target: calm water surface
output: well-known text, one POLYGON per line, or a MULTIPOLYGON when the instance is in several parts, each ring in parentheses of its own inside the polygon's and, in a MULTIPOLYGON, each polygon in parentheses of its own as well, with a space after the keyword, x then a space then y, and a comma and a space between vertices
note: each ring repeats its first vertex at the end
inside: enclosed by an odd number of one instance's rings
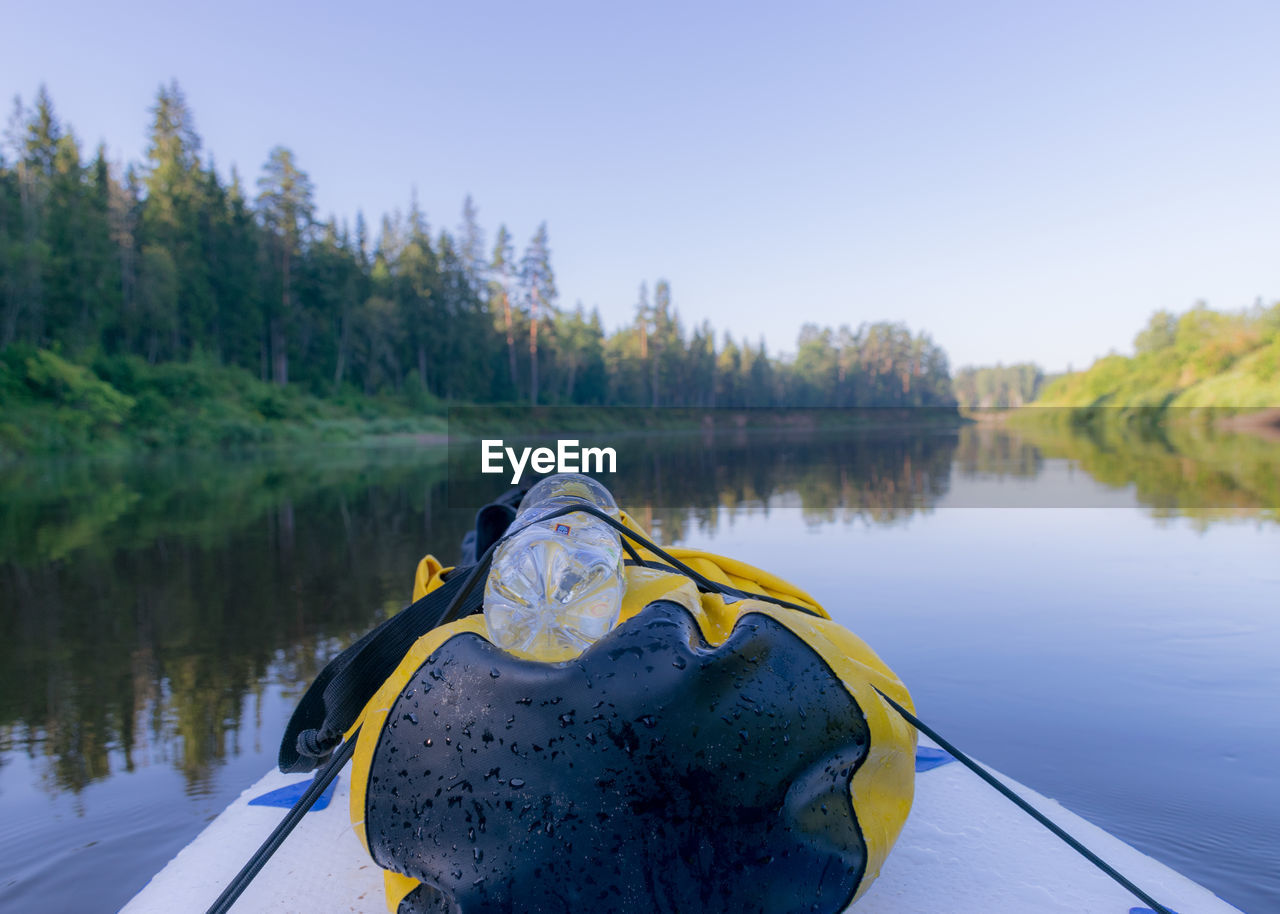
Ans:
MULTIPOLYGON (((1248 912, 1280 911, 1280 524, 1280 446, 1251 439, 1105 437, 968 429, 957 432, 669 437, 633 443, 614 489, 661 540, 709 548, 767 568, 807 588, 842 622, 869 641, 911 687, 921 714, 966 749, 1196 879, 1248 912)), ((447 485, 444 453, 404 449, 379 453, 345 450, 281 459, 24 464, 0 475, 0 909, 16 911, 114 911, 274 760, 279 735, 298 695, 329 656, 406 602, 416 561, 427 550, 452 561, 472 513, 452 506, 488 500, 496 491, 447 485)))

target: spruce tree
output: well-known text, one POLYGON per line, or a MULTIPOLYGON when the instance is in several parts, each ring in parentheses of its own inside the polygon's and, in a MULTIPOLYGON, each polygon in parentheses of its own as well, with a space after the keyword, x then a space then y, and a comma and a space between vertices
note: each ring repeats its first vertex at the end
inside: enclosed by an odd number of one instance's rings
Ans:
POLYGON ((491 309, 497 301, 502 313, 502 322, 505 335, 508 360, 508 375, 510 395, 514 398, 519 398, 519 384, 512 299, 515 266, 512 238, 505 225, 500 225, 497 234, 490 264, 490 293, 489 298, 491 309))
POLYGON ((271 310, 268 338, 273 380, 277 385, 286 386, 289 377, 288 334, 293 316, 294 265, 303 254, 303 245, 309 235, 313 219, 313 190, 308 175, 298 167, 290 150, 280 145, 272 150, 259 180, 258 213, 274 255, 273 260, 278 268, 279 307, 271 310))
POLYGON ((553 315, 557 292, 550 260, 547 226, 543 221, 534 235, 521 260, 520 269, 521 284, 529 314, 530 324, 529 348, 530 354, 530 404, 538 404, 539 389, 538 378, 538 337, 539 321, 544 312, 547 317, 553 315))
POLYGON ((194 118, 176 81, 160 88, 154 108, 144 177, 145 199, 141 216, 141 246, 153 248, 150 257, 143 257, 143 267, 150 270, 149 308, 168 307, 173 313, 148 312, 165 326, 164 339, 158 339, 155 327, 142 328, 149 357, 183 358, 192 339, 200 338, 212 322, 215 308, 209 274, 203 218, 207 204, 200 155, 201 141, 194 128, 194 118), (170 266, 177 284, 172 297, 167 292, 170 266))
POLYGON ((478 222, 478 212, 470 193, 464 199, 461 222, 458 231, 456 243, 459 260, 468 285, 476 296, 482 296, 485 291, 486 267, 484 249, 484 233, 478 222))

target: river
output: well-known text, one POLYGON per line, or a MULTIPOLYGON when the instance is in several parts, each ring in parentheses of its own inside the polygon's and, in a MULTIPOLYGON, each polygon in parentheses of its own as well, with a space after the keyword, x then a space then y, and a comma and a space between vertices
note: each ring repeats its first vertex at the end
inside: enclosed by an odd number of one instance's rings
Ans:
MULTIPOLYGON (((1280 507, 1280 445, 1245 436, 1110 434, 968 427, 962 429, 688 434, 629 439, 613 490, 660 541, 710 549, 760 565, 802 586, 875 648, 911 688, 921 715, 967 751, 1089 818, 1250 912, 1280 911, 1280 507)), ((498 492, 498 483, 452 480, 443 448, 402 446, 239 457, 27 462, 0 470, 0 906, 15 912, 116 910, 235 796, 274 764, 279 735, 297 697, 329 656, 406 603, 416 562, 426 551, 452 562, 476 504, 498 492)))

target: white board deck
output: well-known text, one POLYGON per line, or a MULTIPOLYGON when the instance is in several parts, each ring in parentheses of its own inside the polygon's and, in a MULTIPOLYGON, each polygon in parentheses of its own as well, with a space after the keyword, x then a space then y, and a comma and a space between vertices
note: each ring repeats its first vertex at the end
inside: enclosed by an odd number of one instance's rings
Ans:
MULTIPOLYGON (((1142 904, 961 765, 954 762, 917 774, 915 801, 907 823, 880 876, 866 896, 850 909, 855 914, 1127 914, 1142 904)), ((365 854, 348 822, 349 780, 345 769, 328 808, 309 813, 233 907, 237 914, 253 912, 351 912, 379 914, 386 911, 381 871, 365 854)), ((185 848, 123 909, 124 914, 164 914, 206 910, 284 815, 284 809, 247 805, 250 799, 310 777, 271 772, 249 788, 185 848)), ((1196 883, 1035 792, 1000 775, 1015 791, 1163 904, 1182 914, 1239 914, 1238 910, 1196 883)))

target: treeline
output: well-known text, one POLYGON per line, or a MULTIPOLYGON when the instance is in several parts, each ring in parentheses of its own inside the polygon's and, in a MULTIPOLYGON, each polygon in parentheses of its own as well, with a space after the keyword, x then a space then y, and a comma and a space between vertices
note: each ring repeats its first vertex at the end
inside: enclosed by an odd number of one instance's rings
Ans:
POLYGON ((1036 405, 1082 408, 1111 407, 1162 414, 1179 407, 1241 410, 1280 406, 1280 303, 1233 312, 1214 311, 1202 302, 1179 316, 1164 310, 1156 312, 1135 338, 1133 357, 1112 354, 1098 360, 1087 370, 1060 377, 1046 386, 1036 405))
POLYGON ((101 145, 87 158, 72 130, 60 122, 44 88, 29 108, 17 102, 0 167, 0 349, 55 350, 60 358, 92 368, 98 378, 138 377, 149 364, 194 363, 238 367, 262 381, 326 398, 349 393, 390 395, 428 410, 437 401, 696 406, 857 405, 935 405, 951 403, 946 355, 926 336, 889 323, 835 331, 805 326, 794 359, 771 358, 763 347, 719 335, 705 322, 689 328, 681 322, 667 281, 641 286, 632 322, 607 334, 597 311, 561 308, 545 223, 521 249, 504 225, 488 243, 468 196, 456 231, 432 228, 417 203, 382 219, 375 232, 359 214, 353 222, 317 218, 313 185, 290 149, 276 147, 251 186, 234 170, 225 178, 204 150, 189 106, 176 83, 161 88, 153 108, 145 159, 124 167, 113 164, 101 145))
POLYGON ((1046 380, 1043 370, 1035 363, 1020 363, 1007 366, 1000 364, 994 366, 976 367, 970 366, 959 369, 954 376, 952 387, 958 405, 963 408, 1016 408, 1029 404, 1036 399, 1046 380))

